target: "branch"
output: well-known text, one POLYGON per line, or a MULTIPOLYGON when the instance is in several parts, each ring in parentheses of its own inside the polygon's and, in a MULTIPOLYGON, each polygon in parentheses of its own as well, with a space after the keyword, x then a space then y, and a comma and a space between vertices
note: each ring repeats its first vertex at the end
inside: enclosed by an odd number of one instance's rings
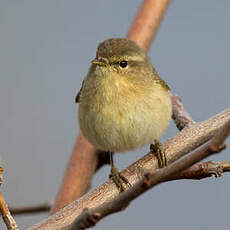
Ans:
MULTIPOLYGON (((225 172, 230 172, 230 161, 218 162, 209 161, 207 162, 203 162, 195 164, 189 168, 181 172, 174 176, 171 180, 179 180, 183 179, 198 180, 213 176, 214 175, 215 177, 219 177, 225 172)), ((49 203, 46 203, 42 204, 30 206, 14 207, 9 207, 10 212, 12 215, 31 214, 35 214, 41 212, 46 212, 50 211, 52 205, 49 203)))
MULTIPOLYGON (((97 167, 103 165, 103 161, 99 162, 98 158, 99 152, 83 137, 80 132, 77 138, 71 155, 67 164, 64 176, 57 195, 55 199, 54 204, 52 208, 51 215, 76 199, 82 196, 88 189, 90 185, 92 178, 97 167)), ((141 46, 147 50, 149 49, 150 45, 156 34, 157 30, 166 11, 169 4, 170 0, 143 0, 139 10, 127 35, 127 38, 136 42, 141 46)))
MULTIPOLYGON (((7 204, 4 199, 0 190, 0 211, 3 219, 5 223, 8 230, 17 230, 19 229, 9 210, 7 204)), ((3 169, 1 166, 0 168, 0 186, 2 182, 2 180, 3 169)))
POLYGON ((172 117, 178 129, 181 130, 185 127, 191 124, 194 124, 195 122, 190 116, 187 112, 183 106, 181 99, 180 100, 179 96, 175 96, 171 94, 171 98, 173 110, 173 114, 172 117))
POLYGON ((98 157, 99 151, 94 148, 83 136, 80 132, 74 146, 73 150, 66 168, 65 172, 60 188, 56 197, 53 205, 51 209, 51 214, 54 213, 73 201, 74 200, 80 197, 89 189, 92 177, 93 176, 98 164, 98 157))
MULTIPOLYGON (((222 126, 230 121, 230 109, 229 109, 205 121, 199 123, 195 123, 186 127, 180 132, 176 135, 167 141, 162 145, 163 150, 164 150, 169 163, 171 163, 175 161, 186 154, 192 151, 198 147, 212 138, 214 135, 222 126)), ((66 227, 73 223, 77 216, 81 214, 84 208, 88 208, 90 209, 101 205, 106 202, 110 201, 119 195, 116 185, 114 184, 112 180, 108 180, 107 182, 67 206, 59 212, 51 216, 43 221, 37 225, 31 228, 31 230, 40 229, 58 229, 66 227)), ((121 172, 129 181, 133 185, 137 183, 142 178, 141 171, 147 172, 151 170, 157 170, 158 162, 153 153, 149 153, 130 166, 125 170, 121 172)))
POLYGON ((189 168, 185 170, 174 176, 171 180, 188 179, 198 180, 213 176, 214 175, 215 177, 219 177, 225 172, 230 172, 230 161, 219 162, 215 162, 210 161, 206 162, 203 162, 195 164, 189 168))
POLYGON ((225 148, 224 142, 226 138, 230 135, 230 121, 225 124, 217 134, 213 137, 211 141, 199 150, 191 154, 183 159, 176 162, 162 169, 158 169, 157 171, 151 171, 145 174, 143 178, 136 184, 129 189, 122 193, 117 197, 112 200, 90 210, 88 209, 83 210, 82 214, 76 218, 72 225, 67 230, 80 230, 91 227, 97 223, 101 219, 106 216, 111 214, 117 212, 124 210, 130 203, 132 201, 139 196, 151 188, 165 181, 171 180, 175 175, 181 171, 186 169, 191 166, 195 163, 215 153, 219 153, 221 151, 225 148))
POLYGON ((50 211, 51 205, 50 203, 45 203, 43 204, 30 206, 14 207, 9 207, 9 209, 12 215, 29 214, 33 214, 41 212, 46 212, 50 211))
POLYGON ((143 0, 143 1, 131 26, 128 32, 126 37, 131 40, 135 41, 137 43, 147 51, 148 51, 152 42, 156 36, 157 32, 158 29, 168 8, 170 1, 171 0, 143 0))
MULTIPOLYGON (((230 172, 230 161, 218 162, 209 161, 207 162, 203 162, 195 164, 189 168, 181 172, 174 176, 171 180, 179 180, 183 179, 198 180, 213 176, 214 175, 215 177, 219 177, 225 172, 230 172)), ((50 211, 52 205, 49 203, 46 203, 42 204, 30 206, 14 207, 9 207, 10 212, 12 215, 31 214, 35 214, 41 212, 46 212, 50 211)))
POLYGON ((3 197, 1 191, 0 193, 0 209, 2 216, 3 219, 6 225, 8 230, 17 230, 19 229, 9 210, 7 205, 3 197))

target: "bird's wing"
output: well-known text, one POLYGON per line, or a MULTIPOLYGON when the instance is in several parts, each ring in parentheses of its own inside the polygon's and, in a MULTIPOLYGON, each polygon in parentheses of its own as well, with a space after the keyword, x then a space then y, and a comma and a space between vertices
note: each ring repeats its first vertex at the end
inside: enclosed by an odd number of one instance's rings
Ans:
POLYGON ((159 84, 163 86, 165 89, 170 90, 170 89, 166 82, 158 75, 157 71, 153 68, 154 74, 154 81, 159 84))
POLYGON ((84 82, 84 80, 83 80, 81 88, 77 94, 75 98, 75 103, 79 103, 80 101, 81 94, 84 82))

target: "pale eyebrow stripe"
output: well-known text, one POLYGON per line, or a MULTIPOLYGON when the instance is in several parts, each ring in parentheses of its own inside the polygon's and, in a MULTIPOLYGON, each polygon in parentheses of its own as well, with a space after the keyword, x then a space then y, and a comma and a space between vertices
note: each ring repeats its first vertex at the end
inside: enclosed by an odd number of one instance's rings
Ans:
MULTIPOLYGON (((128 57, 127 55, 127 60, 130 61, 143 61, 144 59, 145 58, 141 55, 137 56, 130 56, 128 57)), ((125 58, 126 58, 126 57, 125 56, 125 58)))
POLYGON ((117 58, 119 59, 115 58, 112 58, 111 62, 118 62, 123 60, 132 61, 143 61, 144 59, 144 57, 142 55, 138 56, 125 56, 127 55, 117 58))

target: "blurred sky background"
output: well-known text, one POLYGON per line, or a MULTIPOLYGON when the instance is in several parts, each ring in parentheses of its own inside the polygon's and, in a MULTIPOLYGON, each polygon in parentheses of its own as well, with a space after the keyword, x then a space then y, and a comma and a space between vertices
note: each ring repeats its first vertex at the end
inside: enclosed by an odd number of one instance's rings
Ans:
MULTIPOLYGON (((8 204, 13 206, 37 204, 53 200, 56 194, 79 128, 77 122, 77 109, 74 98, 80 87, 91 61, 95 56, 96 48, 99 42, 112 37, 124 37, 136 13, 141 1, 108 0, 86 1, 69 0, 65 1, 55 0, 0 0, 0 150, 1 160, 4 168, 3 193, 8 204)), ((200 0, 187 1, 175 0, 171 4, 149 54, 153 63, 162 77, 166 80, 172 90, 181 96, 185 106, 195 120, 202 121, 228 108, 230 96, 230 69, 229 65, 230 47, 230 1, 200 0)), ((180 181, 165 183, 148 192, 136 200, 124 211, 104 219, 93 229, 100 230, 130 229, 134 230, 145 229, 195 229, 199 230, 212 229, 225 229, 229 228, 230 174, 225 173, 220 179, 211 178, 200 181, 180 181)), ((115 160, 119 169, 123 169, 143 155, 149 149, 147 147, 132 153, 116 155, 115 160)), ((45 218, 47 214, 16 216, 20 229, 25 229, 45 218)), ((109 166, 105 166, 94 178, 92 188, 106 181, 109 172, 109 166)), ((165 140, 178 132, 172 121, 170 127, 162 139, 165 140)), ((212 160, 229 160, 230 147, 212 160)), ((0 229, 6 228, 0 219, 0 229)))

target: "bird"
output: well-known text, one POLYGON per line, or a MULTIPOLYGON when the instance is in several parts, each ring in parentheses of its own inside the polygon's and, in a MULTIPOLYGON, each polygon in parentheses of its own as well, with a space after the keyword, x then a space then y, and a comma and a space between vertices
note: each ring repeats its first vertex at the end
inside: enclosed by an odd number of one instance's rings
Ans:
POLYGON ((121 153, 138 149, 146 145, 150 144, 151 151, 155 153, 158 159, 159 166, 163 167, 167 165, 167 159, 164 153, 161 149, 160 139, 168 127, 172 114, 172 106, 170 96, 170 88, 163 79, 159 76, 145 50, 133 41, 123 38, 110 38, 99 44, 97 50, 95 59, 93 60, 86 76, 82 83, 82 86, 75 99, 75 103, 79 103, 78 112, 78 117, 80 129, 84 137, 93 145, 98 149, 108 152, 110 159, 111 169, 110 176, 113 180, 121 192, 125 190, 125 185, 130 186, 128 180, 120 173, 114 164, 113 157, 113 153, 121 153))

